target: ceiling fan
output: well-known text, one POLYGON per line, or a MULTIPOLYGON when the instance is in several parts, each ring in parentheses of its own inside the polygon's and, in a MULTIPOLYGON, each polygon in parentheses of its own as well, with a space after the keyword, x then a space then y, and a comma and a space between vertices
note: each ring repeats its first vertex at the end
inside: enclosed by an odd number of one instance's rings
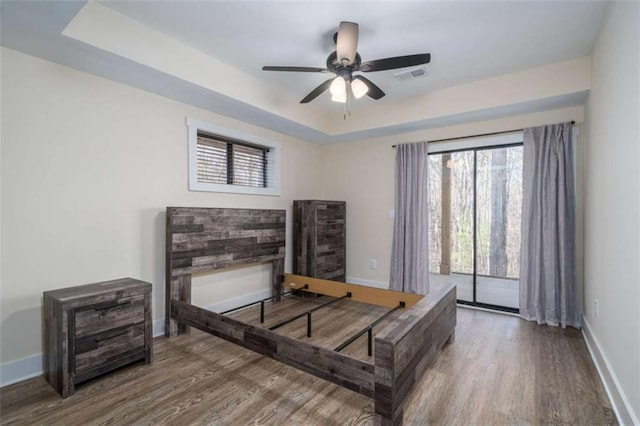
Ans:
POLYGON ((337 33, 333 34, 337 49, 329 55, 326 61, 326 68, 287 66, 263 66, 263 71, 308 72, 331 73, 337 75, 320 84, 299 102, 307 104, 329 88, 332 101, 346 103, 351 94, 357 99, 365 95, 377 100, 386 95, 380 88, 361 74, 354 75, 355 71, 364 73, 396 69, 430 63, 430 53, 394 57, 362 62, 360 56, 357 52, 358 32, 358 24, 351 22, 341 22, 337 33))

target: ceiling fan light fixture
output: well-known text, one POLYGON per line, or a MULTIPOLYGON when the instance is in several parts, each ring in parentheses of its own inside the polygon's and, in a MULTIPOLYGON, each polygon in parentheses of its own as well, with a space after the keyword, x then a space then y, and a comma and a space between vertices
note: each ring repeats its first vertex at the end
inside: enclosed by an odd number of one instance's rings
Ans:
POLYGON ((332 95, 332 97, 336 96, 345 97, 346 99, 346 82, 344 78, 340 76, 337 76, 333 81, 330 86, 330 92, 332 95))
POLYGON ((351 83, 351 87, 353 94, 356 99, 359 99, 366 95, 369 89, 365 83, 358 79, 354 79, 351 83))
POLYGON ((340 103, 346 103, 346 92, 341 93, 343 94, 332 94, 331 99, 332 101, 340 103))

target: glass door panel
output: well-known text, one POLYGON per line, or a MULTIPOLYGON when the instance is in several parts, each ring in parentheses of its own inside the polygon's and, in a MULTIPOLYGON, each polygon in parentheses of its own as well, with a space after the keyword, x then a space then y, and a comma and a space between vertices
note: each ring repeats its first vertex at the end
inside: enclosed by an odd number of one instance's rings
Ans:
POLYGON ((522 195, 522 145, 513 147, 477 150, 476 161, 476 302, 480 303, 512 308, 519 308, 520 238, 522 195))
POLYGON ((457 294, 459 301, 474 302, 473 282, 474 260, 473 228, 474 224, 474 151, 468 151, 439 154, 430 154, 429 159, 429 258, 430 278, 432 283, 445 282, 452 282, 457 285, 457 294))

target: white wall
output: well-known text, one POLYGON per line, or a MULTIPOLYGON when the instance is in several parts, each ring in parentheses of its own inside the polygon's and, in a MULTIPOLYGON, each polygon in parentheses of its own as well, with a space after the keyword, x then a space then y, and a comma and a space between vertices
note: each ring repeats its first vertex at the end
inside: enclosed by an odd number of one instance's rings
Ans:
MULTIPOLYGON (((585 230, 585 285, 586 325, 597 342, 602 355, 608 364, 611 374, 618 383, 622 399, 626 399, 630 416, 638 422, 640 418, 640 140, 640 15, 638 2, 612 2, 592 56, 592 88, 586 108, 587 140, 585 196, 586 207, 585 230), (597 298, 599 305, 599 316, 595 315, 594 302, 597 298)), ((623 422, 630 422, 630 418, 623 418, 623 422)))
POLYGON ((334 120, 331 124, 332 132, 341 133, 364 130, 438 118, 453 117, 459 114, 469 114, 493 108, 509 109, 520 103, 538 101, 588 91, 590 87, 590 57, 582 57, 509 74, 505 74, 438 90, 407 98, 394 100, 390 99, 380 103, 362 103, 348 120, 334 120))
MULTIPOLYGON (((42 291, 127 276, 153 282, 153 317, 158 320, 164 316, 164 211, 167 206, 274 208, 288 209, 288 232, 291 228, 290 208, 293 199, 318 197, 320 147, 88 74, 2 48, 2 163, 2 269, 1 273, 0 328, 1 338, 0 363, 6 363, 41 352, 42 291), (282 197, 194 192, 188 192, 186 116, 282 142, 282 197)), ((263 265, 247 269, 223 272, 196 279, 193 302, 202 305, 269 288, 270 275, 263 265), (218 285, 213 291, 206 291, 207 280, 218 285)), ((291 239, 288 235, 287 271, 291 263, 291 239)))

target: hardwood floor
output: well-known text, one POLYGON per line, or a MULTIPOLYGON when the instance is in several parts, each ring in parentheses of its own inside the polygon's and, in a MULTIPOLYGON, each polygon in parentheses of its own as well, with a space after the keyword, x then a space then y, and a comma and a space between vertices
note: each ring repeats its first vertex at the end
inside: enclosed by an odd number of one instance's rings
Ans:
MULTIPOLYGON (((136 364, 79 386, 72 397, 62 400, 41 377, 0 389, 0 423, 5 424, 79 424, 238 424, 344 425, 373 424, 373 400, 193 329, 191 334, 169 339, 162 337, 154 341, 154 365, 136 364)), ((496 425, 501 424, 571 424, 588 425, 615 424, 613 413, 579 330, 534 325, 516 317, 459 308, 455 342, 447 346, 415 387, 407 401, 404 420, 407 425, 452 424, 496 425)), ((314 313, 312 342, 332 348, 383 313, 386 309, 344 300, 314 313)), ((267 306, 265 327, 322 301, 318 299, 284 300, 276 306, 267 306)), ((277 330, 284 334, 306 340, 306 322, 302 319, 277 330)), ((344 351, 350 355, 367 360, 365 337, 344 351)), ((234 317, 256 324, 259 310, 253 308, 237 313, 234 317)))

